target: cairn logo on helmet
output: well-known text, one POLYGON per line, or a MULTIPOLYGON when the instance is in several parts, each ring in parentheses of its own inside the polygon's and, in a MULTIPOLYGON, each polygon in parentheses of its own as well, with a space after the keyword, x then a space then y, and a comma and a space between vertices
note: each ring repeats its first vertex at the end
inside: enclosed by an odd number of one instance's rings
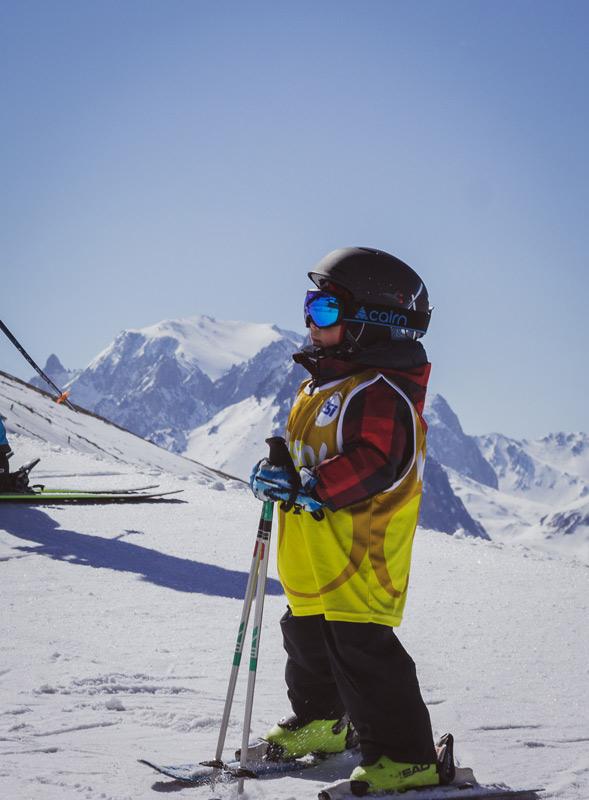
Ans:
POLYGON ((393 310, 385 310, 369 309, 368 312, 363 305, 356 313, 354 319, 365 322, 369 322, 373 324, 380 324, 390 326, 396 326, 406 328, 408 327, 408 321, 406 316, 393 310))

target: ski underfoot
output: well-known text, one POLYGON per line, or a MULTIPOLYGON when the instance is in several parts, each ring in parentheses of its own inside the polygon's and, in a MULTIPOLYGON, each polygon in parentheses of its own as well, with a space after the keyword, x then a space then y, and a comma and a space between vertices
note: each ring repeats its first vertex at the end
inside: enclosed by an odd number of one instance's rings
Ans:
POLYGON ((16 503, 28 505, 61 504, 87 504, 130 503, 153 502, 183 502, 178 498, 172 498, 171 495, 177 495, 184 490, 151 493, 138 491, 134 493, 126 491, 120 492, 115 491, 109 492, 98 491, 98 492, 51 490, 44 489, 39 491, 16 493, 0 492, 0 503, 16 503))
POLYGON ((452 783, 446 785, 409 789, 403 792, 388 791, 374 792, 367 791, 366 785, 359 782, 352 782, 348 779, 339 780, 322 788, 318 795, 318 800, 354 800, 359 797, 372 798, 403 798, 407 800, 539 800, 539 790, 521 789, 514 789, 502 784, 478 784, 471 769, 467 768, 456 768, 456 776, 452 783))
POLYGON ((54 488, 46 489, 46 491, 50 491, 54 493, 64 494, 85 493, 91 493, 92 495, 111 494, 121 495, 134 494, 140 492, 144 492, 158 488, 160 484, 151 484, 143 486, 126 489, 112 489, 104 490, 90 489, 54 488))
MULTIPOLYGON (((171 499, 170 495, 180 494, 183 490, 156 492, 150 491, 159 487, 158 483, 129 489, 100 490, 60 489, 48 489, 43 485, 29 485, 29 491, 0 491, 0 503, 13 503, 42 505, 47 504, 96 504, 142 502, 183 502, 178 499, 171 499)), ((12 474, 16 476, 20 474, 24 479, 26 485, 29 475, 36 465, 40 462, 40 458, 35 458, 22 466, 12 474)))
MULTIPOLYGON (((195 764, 163 765, 143 759, 138 760, 161 774, 186 785, 212 787, 235 782, 241 777, 250 780, 266 780, 288 775, 295 777, 301 772, 317 768, 318 772, 323 764, 349 773, 357 760, 353 751, 329 756, 310 755, 290 761, 262 761, 249 764, 246 770, 242 770, 238 761, 224 762, 220 768, 215 768, 206 762, 195 764)), ((471 770, 457 768, 455 781, 447 786, 426 787, 401 792, 375 793, 362 793, 362 787, 352 785, 347 778, 324 786, 317 796, 320 800, 353 800, 358 797, 402 798, 406 800, 540 800, 539 790, 527 790, 515 789, 502 785, 482 785, 477 783, 471 770)), ((318 775, 317 780, 324 780, 324 775, 318 775)))

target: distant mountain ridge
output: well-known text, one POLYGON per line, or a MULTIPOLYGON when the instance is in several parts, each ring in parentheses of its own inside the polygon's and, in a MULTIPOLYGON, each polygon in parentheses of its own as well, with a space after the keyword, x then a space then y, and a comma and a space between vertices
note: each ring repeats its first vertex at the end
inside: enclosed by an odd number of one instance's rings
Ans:
MULTIPOLYGON (((271 434, 282 434, 296 389, 307 373, 292 361, 292 353, 302 347, 304 336, 267 324, 217 321, 206 315, 179 320, 168 320, 140 329, 123 331, 83 370, 78 370, 66 381, 68 372, 60 365, 60 382, 70 390, 72 401, 167 449, 210 464, 246 479, 253 463, 266 452, 265 438, 271 434)), ((454 494, 442 469, 430 459, 425 470, 430 477, 422 508, 422 518, 428 527, 450 533, 460 530, 477 537, 487 537, 483 527, 470 516, 461 500, 454 494)), ((53 360, 47 367, 52 369, 58 365, 53 360)))
POLYGON ((72 401, 92 410, 135 433, 177 453, 185 452, 189 432, 207 421, 231 400, 264 391, 263 382, 274 373, 275 382, 267 391, 280 384, 279 368, 288 354, 301 345, 303 337, 268 324, 233 322, 218 322, 209 316, 197 316, 175 321, 168 320, 142 329, 124 331, 68 384, 72 401))
MULTIPOLYGON (((293 362, 291 356, 304 343, 303 335, 268 324, 218 321, 203 315, 180 320, 169 320, 141 329, 124 331, 83 370, 67 371, 54 355, 46 366, 58 385, 71 389, 71 400, 164 447, 245 479, 253 463, 266 452, 265 438, 271 434, 282 434, 294 393, 307 372, 293 362)), ((539 441, 518 441, 498 434, 476 437, 464 433, 457 416, 442 395, 429 396, 424 415, 428 423, 428 451, 421 525, 448 533, 462 532, 471 536, 523 542, 566 540, 572 549, 589 541, 589 437, 585 434, 551 434, 539 441)))
POLYGON ((516 508, 510 513, 521 521, 522 528, 530 528, 536 537, 548 543, 557 539, 570 549, 576 549, 585 558, 589 558, 589 436, 584 433, 559 433, 550 434, 538 440, 515 440, 498 434, 476 437, 482 454, 493 467, 498 477, 499 495, 508 498, 516 498, 525 504, 525 509, 516 508))
MULTIPOLYGON (((82 370, 66 369, 55 354, 50 354, 43 369, 45 373, 54 383, 58 387, 63 389, 66 386, 80 374, 82 370)), ((28 380, 28 383, 36 387, 45 391, 51 390, 47 382, 37 374, 28 380)))
POLYGON ((447 427, 450 417, 446 415, 441 431, 437 415, 427 416, 433 405, 439 412, 440 400, 434 396, 426 409, 426 416, 431 423, 429 441, 433 451, 446 470, 452 489, 475 519, 481 522, 493 540, 515 542, 522 545, 561 550, 589 562, 589 436, 584 433, 553 433, 536 440, 517 440, 498 433, 468 438, 462 431, 456 417, 449 434, 447 427), (481 457, 494 474, 496 480, 487 480, 487 466, 482 473, 473 467, 472 444, 477 444, 481 457), (447 449, 440 447, 440 441, 453 442, 447 449))
POLYGON ((492 488, 498 488, 498 480, 495 470, 482 454, 476 439, 465 434, 456 415, 452 410, 446 400, 440 395, 436 394, 428 400, 426 407, 425 414, 429 427, 427 440, 428 454, 444 465, 455 469, 462 474, 492 488))

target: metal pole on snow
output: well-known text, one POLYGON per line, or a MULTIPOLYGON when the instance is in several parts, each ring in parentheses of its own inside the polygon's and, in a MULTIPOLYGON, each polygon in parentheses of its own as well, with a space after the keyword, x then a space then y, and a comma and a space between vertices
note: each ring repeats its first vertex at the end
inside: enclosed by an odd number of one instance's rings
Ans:
POLYGON ((256 594, 256 608, 257 606, 257 588, 259 584, 259 571, 261 558, 267 558, 273 511, 273 502, 264 502, 253 552, 251 564, 238 631, 224 709, 215 755, 216 766, 221 768, 223 764, 222 757, 234 694, 243 652, 244 642, 254 597, 256 594))
MULTIPOLYGON (((232 665, 214 761, 202 762, 220 771, 224 765, 222 757, 237 680, 243 652, 244 643, 252 607, 255 598, 254 616, 242 736, 242 743, 240 755, 240 769, 244 774, 238 778, 238 795, 243 793, 244 781, 247 771, 248 746, 260 644, 261 632, 274 504, 270 501, 264 501, 257 533, 237 636, 232 665)), ((266 440, 270 449, 269 462, 278 466, 290 465, 292 461, 283 437, 272 437, 266 440)))
MULTIPOLYGON (((249 738, 259 651, 268 563, 269 548, 273 513, 273 502, 264 502, 260 526, 266 541, 261 540, 253 626, 248 679, 242 736, 242 741, 240 757, 240 768, 244 771, 247 767, 247 759, 249 738)), ((239 777, 238 782, 238 795, 243 794, 244 782, 244 777, 239 777)))

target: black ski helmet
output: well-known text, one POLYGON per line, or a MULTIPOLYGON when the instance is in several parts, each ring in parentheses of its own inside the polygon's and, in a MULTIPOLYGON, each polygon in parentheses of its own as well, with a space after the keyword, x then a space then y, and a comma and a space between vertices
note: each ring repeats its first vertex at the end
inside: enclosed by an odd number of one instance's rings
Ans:
POLYGON ((356 306, 379 306, 400 312, 404 310, 418 312, 419 325, 403 327, 372 324, 370 319, 360 313, 361 322, 346 322, 347 337, 351 336, 359 347, 401 339, 419 339, 426 333, 431 313, 427 288, 418 274, 402 260, 381 250, 363 247, 350 247, 335 250, 326 255, 308 275, 319 289, 343 288, 356 306))

